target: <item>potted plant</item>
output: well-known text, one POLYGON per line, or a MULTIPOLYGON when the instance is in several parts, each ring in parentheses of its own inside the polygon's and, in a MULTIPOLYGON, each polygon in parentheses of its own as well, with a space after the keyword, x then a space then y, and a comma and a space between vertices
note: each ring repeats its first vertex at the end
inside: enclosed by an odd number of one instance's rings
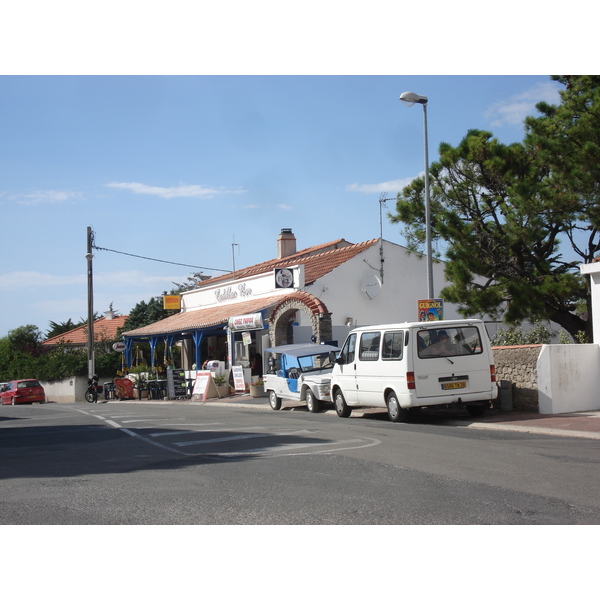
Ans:
POLYGON ((229 386, 227 379, 224 375, 215 375, 213 379, 218 393, 219 397, 228 396, 230 391, 229 386))
POLYGON ((265 395, 264 386, 264 382, 262 378, 260 378, 256 381, 250 385, 250 393, 251 397, 255 398, 260 397, 264 397, 265 395))
POLYGON ((130 379, 132 379, 135 388, 138 392, 138 399, 144 398, 148 398, 148 388, 147 384, 148 374, 148 369, 147 365, 141 365, 133 367, 130 371, 130 379))

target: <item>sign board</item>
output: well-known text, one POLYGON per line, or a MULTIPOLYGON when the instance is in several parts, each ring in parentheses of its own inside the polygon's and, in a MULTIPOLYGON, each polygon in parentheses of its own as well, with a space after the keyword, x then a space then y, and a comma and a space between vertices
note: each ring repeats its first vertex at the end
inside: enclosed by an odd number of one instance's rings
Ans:
POLYGON ((168 310, 181 310, 181 295, 163 295, 163 309, 168 310))
POLYGON ((230 317, 228 321, 228 326, 231 331, 244 331, 260 329, 264 328, 262 316, 262 313, 255 313, 253 314, 243 315, 230 317))
POLYGON ((443 299, 429 299, 425 300, 418 300, 418 322, 431 321, 439 321, 444 319, 444 303, 443 299))
POLYGON ((117 352, 124 352, 126 346, 125 342, 117 342, 112 345, 112 349, 117 352))
POLYGON ((210 398, 218 397, 218 393, 215 385, 211 371, 199 371, 196 375, 196 381, 195 381, 192 393, 194 399, 198 398, 202 401, 205 401, 210 398))
POLYGON ((243 367, 238 365, 232 367, 234 383, 235 391, 238 392, 242 392, 242 393, 246 391, 246 386, 244 378, 243 367))
POLYGON ((167 387, 168 397, 171 398, 185 397, 187 394, 187 383, 184 370, 180 369, 167 369, 167 387))

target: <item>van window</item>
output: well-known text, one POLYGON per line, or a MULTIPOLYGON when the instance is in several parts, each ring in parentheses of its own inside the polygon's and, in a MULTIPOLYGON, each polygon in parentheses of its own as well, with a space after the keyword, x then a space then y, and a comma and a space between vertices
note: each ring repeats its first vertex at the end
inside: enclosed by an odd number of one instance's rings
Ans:
POLYGON ((434 329, 424 329, 417 332, 417 345, 419 358, 425 358, 448 357, 466 355, 481 354, 483 351, 479 328, 472 326, 467 326, 463 327, 442 327, 434 329))
POLYGON ((381 338, 380 332, 366 332, 361 335, 360 349, 359 356, 360 360, 369 360, 374 361, 379 359, 379 349, 381 338))
POLYGON ((351 334, 346 341, 340 353, 339 359, 341 359, 341 364, 349 364, 354 362, 355 356, 356 338, 357 338, 356 334, 351 334))
POLYGON ((382 360, 401 360, 403 355, 404 337, 404 331, 389 331, 384 333, 382 351, 382 360))

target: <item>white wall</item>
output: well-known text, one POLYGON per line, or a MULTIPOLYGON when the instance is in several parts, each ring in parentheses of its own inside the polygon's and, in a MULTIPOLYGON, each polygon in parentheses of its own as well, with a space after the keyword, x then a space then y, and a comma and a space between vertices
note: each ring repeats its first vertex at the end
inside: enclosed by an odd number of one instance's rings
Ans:
POLYGON ((85 393, 87 387, 87 377, 73 377, 64 380, 49 382, 39 380, 45 392, 47 402, 64 403, 81 402, 85 402, 85 393))
POLYGON ((539 413, 544 414, 556 414, 600 409, 600 346, 596 344, 559 344, 557 345, 543 345, 537 363, 539 413))
POLYGON ((594 342, 598 344, 600 343, 600 261, 588 264, 584 264, 580 266, 581 274, 590 276, 591 297, 592 305, 593 333, 594 342))

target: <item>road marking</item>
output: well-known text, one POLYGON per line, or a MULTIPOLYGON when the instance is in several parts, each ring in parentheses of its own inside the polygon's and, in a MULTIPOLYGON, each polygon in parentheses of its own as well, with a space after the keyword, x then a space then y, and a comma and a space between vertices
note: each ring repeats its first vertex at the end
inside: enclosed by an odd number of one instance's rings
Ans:
POLYGON ((277 433, 270 432, 239 435, 229 436, 218 438, 213 438, 183 442, 176 442, 175 445, 180 446, 185 446, 206 444, 250 439, 261 437, 266 437, 283 436, 294 435, 300 433, 310 433, 304 429, 300 431, 292 432, 275 432, 277 433))

